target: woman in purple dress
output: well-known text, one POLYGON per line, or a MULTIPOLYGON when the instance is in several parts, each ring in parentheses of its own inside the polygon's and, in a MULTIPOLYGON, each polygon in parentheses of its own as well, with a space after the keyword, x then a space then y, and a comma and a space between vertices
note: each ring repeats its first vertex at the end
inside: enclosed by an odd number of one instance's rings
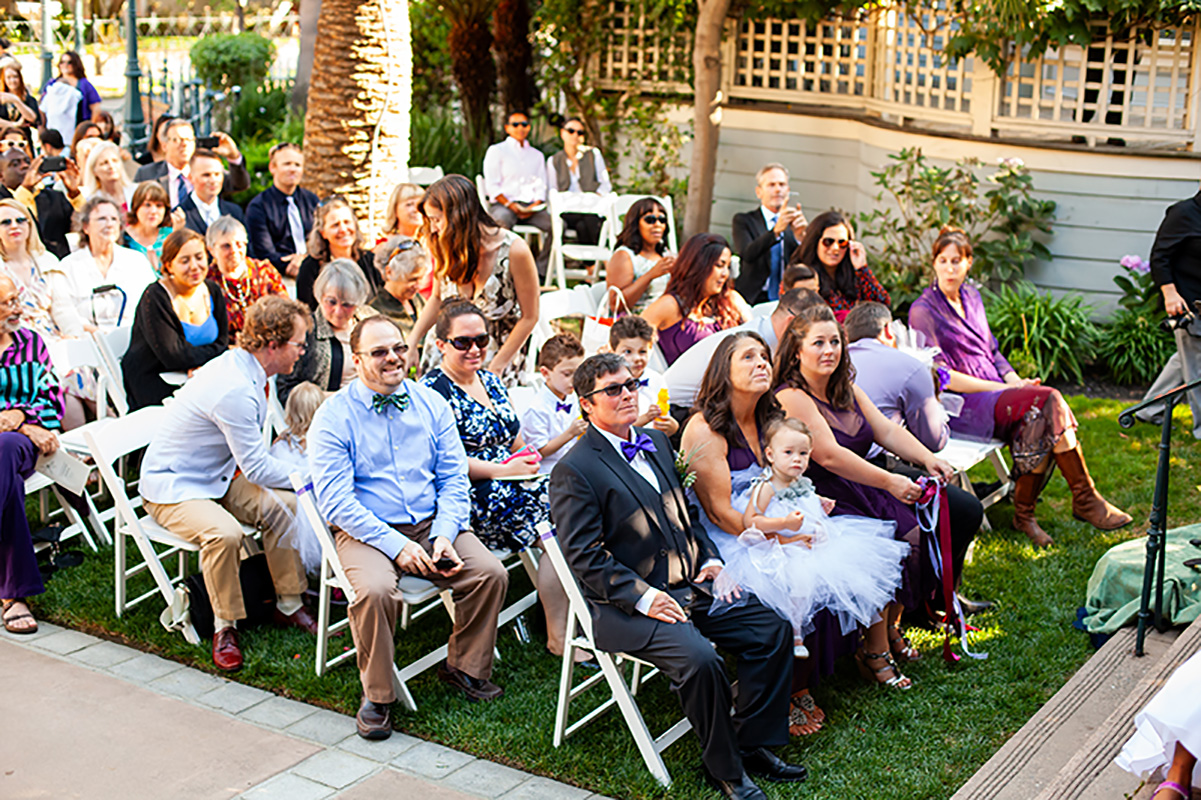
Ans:
POLYGON ((926 345, 941 348, 940 362, 951 370, 947 389, 964 395, 964 407, 959 416, 950 420, 952 430, 967 437, 1004 440, 1009 445, 1014 465, 1013 528, 1027 535, 1036 548, 1054 543, 1034 518, 1035 504, 1053 462, 1058 465, 1071 489, 1073 515, 1101 530, 1113 530, 1131 523, 1131 517, 1105 500, 1097 491, 1086 467, 1076 434, 1077 422, 1060 391, 1040 385, 1039 379, 1021 379, 1001 353, 988 325, 980 292, 965 283, 972 261, 972 246, 964 233, 956 229, 943 229, 934 246, 935 285, 926 289, 909 310, 909 325, 927 337, 926 345))
POLYGON ((698 234, 687 241, 677 257, 664 295, 650 305, 640 314, 658 331, 660 348, 669 367, 685 351, 698 341, 719 331, 739 325, 752 318, 751 308, 734 288, 730 273, 731 251, 725 239, 717 234, 698 234))
POLYGON ((38 626, 25 599, 44 591, 25 513, 24 480, 32 473, 39 454, 52 454, 59 447, 55 431, 60 430, 63 407, 59 382, 54 375, 46 346, 38 334, 20 327, 21 318, 17 287, 7 276, 0 275, 0 596, 4 628, 12 633, 29 634, 36 632, 38 626))

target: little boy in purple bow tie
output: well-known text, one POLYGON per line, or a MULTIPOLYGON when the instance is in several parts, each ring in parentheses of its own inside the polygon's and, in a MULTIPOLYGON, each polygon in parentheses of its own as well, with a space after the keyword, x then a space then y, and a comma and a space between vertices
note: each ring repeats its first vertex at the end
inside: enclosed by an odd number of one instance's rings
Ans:
POLYGON ((539 467, 539 473, 548 474, 561 457, 567 453, 587 426, 580 413, 572 387, 572 379, 576 369, 584 359, 584 350, 579 340, 571 333, 562 333, 548 339, 539 353, 537 363, 544 382, 530 407, 521 412, 521 434, 526 443, 537 449, 542 458, 539 467))

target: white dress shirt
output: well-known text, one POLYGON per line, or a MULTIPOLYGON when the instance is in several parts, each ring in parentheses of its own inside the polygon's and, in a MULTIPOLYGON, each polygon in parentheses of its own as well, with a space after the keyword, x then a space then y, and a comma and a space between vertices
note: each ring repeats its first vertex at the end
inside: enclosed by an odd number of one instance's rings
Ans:
POLYGON ((212 226, 221 215, 219 204, 219 199, 215 197, 211 204, 205 203, 201 200, 194 190, 191 194, 192 199, 206 225, 212 226))
POLYGON ((157 279, 148 260, 142 253, 114 244, 112 262, 106 275, 101 273, 89 248, 83 246, 60 261, 60 268, 64 276, 67 290, 80 318, 85 322, 95 324, 103 330, 109 330, 118 325, 132 325, 135 310, 146 287, 157 279), (121 309, 122 299, 119 292, 111 292, 93 297, 93 288, 113 283, 125 292, 124 313, 121 309))
POLYGON ((161 504, 200 499, 218 499, 225 496, 235 472, 239 467, 249 482, 262 487, 291 489, 289 475, 293 468, 286 462, 271 455, 261 433, 267 410, 267 376, 260 362, 246 350, 234 348, 206 363, 175 394, 174 400, 168 405, 163 424, 148 447, 142 464, 139 491, 146 500, 161 504))
POLYGON ((702 339, 680 355, 664 373, 664 378, 669 390, 672 403, 689 407, 693 404, 699 392, 703 377, 715 351, 722 340, 734 332, 750 330, 759 334, 766 342, 773 354, 778 344, 770 315, 755 318, 748 322, 733 328, 720 331, 702 339))
MULTIPOLYGON (((574 393, 561 400, 547 387, 543 386, 538 391, 533 402, 521 416, 521 434, 524 441, 539 451, 552 440, 563 434, 581 415, 574 393), (570 406, 569 410, 561 410, 558 404, 566 404, 570 406)), ((573 438, 552 454, 542 457, 539 467, 539 474, 549 474, 555 465, 573 447, 577 440, 573 438)))
POLYGON ((522 143, 508 136, 504 141, 490 146, 486 152, 483 165, 485 188, 489 201, 496 202, 497 196, 504 195, 508 200, 523 203, 543 202, 548 198, 544 155, 527 142, 522 143))

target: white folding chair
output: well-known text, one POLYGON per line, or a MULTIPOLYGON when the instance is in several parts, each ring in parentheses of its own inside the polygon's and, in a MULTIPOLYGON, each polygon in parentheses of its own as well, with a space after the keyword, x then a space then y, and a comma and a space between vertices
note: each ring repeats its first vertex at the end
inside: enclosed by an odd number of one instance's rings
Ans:
POLYGON ((539 299, 539 318, 534 330, 531 332, 524 370, 527 374, 537 374, 537 355, 542 345, 556 333, 551 323, 555 320, 570 316, 584 316, 594 314, 596 306, 592 303, 588 292, 561 289, 543 293, 539 299))
MULTIPOLYGON (((527 240, 535 256, 539 251, 534 242, 530 241, 531 237, 536 237, 539 246, 544 235, 542 230, 532 225, 518 223, 513 226, 512 231, 527 240)), ((484 178, 482 174, 476 176, 475 182, 481 203, 485 211, 490 211, 491 203, 488 197, 484 178)))
MULTIPOLYGON (((93 535, 105 544, 110 544, 110 539, 98 512, 90 498, 85 494, 87 505, 87 520, 64 498, 58 487, 51 479, 35 471, 25 482, 25 496, 37 494, 39 501, 40 516, 43 521, 48 521, 52 518, 46 492, 53 492, 62 512, 68 523, 58 538, 60 543, 76 535, 80 535, 93 552, 98 552, 98 547, 93 535)), ((34 549, 36 553, 53 546, 48 542, 35 543, 34 549)))
MULTIPOLYGON (((114 470, 115 463, 121 458, 146 447, 159 429, 166 409, 160 405, 143 408, 85 432, 85 438, 100 475, 115 503, 117 514, 113 535, 114 543, 115 609, 118 616, 138 604, 157 595, 168 607, 173 603, 176 585, 186 577, 188 553, 199 552, 199 546, 186 541, 160 526, 150 516, 138 514, 141 498, 129 495, 125 483, 114 470), (148 570, 156 587, 132 599, 127 598, 128 579, 148 570), (127 565, 125 537, 132 538, 142 557, 142 561, 131 568, 127 565), (168 575, 163 562, 173 556, 177 558, 178 567, 175 576, 168 575), (155 549, 155 544, 167 547, 162 553, 155 549)), ((185 638, 192 644, 200 644, 200 639, 190 622, 183 630, 185 638)), ((255 535, 253 527, 242 525, 247 535, 255 535)))
POLYGON ((269 448, 276 437, 284 433, 288 428, 285 418, 284 408, 279 398, 276 380, 277 376, 268 377, 268 406, 263 428, 264 442, 269 448))
POLYGON ((128 413, 129 407, 124 388, 121 362, 128 349, 131 337, 131 326, 121 326, 108 331, 95 331, 91 335, 100 360, 97 369, 101 392, 97 402, 97 413, 104 416, 107 412, 107 403, 102 401, 106 397, 112 404, 118 417, 123 417, 128 413))
POLYGON ((769 316, 774 312, 778 304, 776 301, 766 301, 752 306, 752 318, 756 319, 769 316))
MULTIPOLYGON (((549 196, 548 209, 552 223, 552 242, 550 256, 551 269, 547 271, 546 286, 550 286, 553 279, 557 278, 560 289, 567 289, 566 279, 565 258, 583 262, 606 262, 612 257, 615 236, 613 215, 614 203, 612 194, 602 195, 592 193, 551 191, 549 196), (593 214, 601 217, 603 221, 598 243, 593 245, 568 243, 564 239, 565 224, 563 214, 593 214)), ((582 271, 573 271, 572 278, 585 279, 587 275, 582 271)))
POLYGON ((408 178, 409 182, 422 186, 428 186, 445 176, 441 166, 426 167, 422 166, 410 166, 408 170, 409 175, 408 178))
POLYGON ((688 718, 681 719, 656 738, 650 732, 635 700, 635 696, 642 685, 660 672, 648 662, 620 653, 609 653, 596 648, 589 609, 573 573, 571 572, 554 531, 544 524, 539 531, 546 556, 565 590, 569 601, 569 610, 552 744, 557 748, 567 738, 602 715, 614 705, 618 707, 648 769, 658 782, 665 787, 670 786, 671 778, 661 756, 661 752, 692 729, 688 718), (612 696, 573 723, 568 724, 570 703, 583 692, 602 681, 608 684, 612 696), (574 652, 580 648, 592 651, 602 671, 592 676, 573 686, 574 652), (623 673, 625 661, 633 663, 630 683, 626 683, 623 673), (643 667, 650 668, 643 674, 643 667))
MULTIPOLYGON (((951 436, 946 447, 936 454, 951 464, 956 471, 956 481, 963 490, 976 495, 967 473, 975 465, 987 459, 992 465, 1000 483, 999 487, 980 499, 985 510, 1007 496, 1013 487, 1010 471, 1003 454, 1005 443, 998 440, 979 441, 951 436)), ((992 529, 986 514, 981 525, 986 529, 992 529)))
POLYGON ((624 223, 624 219, 628 211, 637 201, 646 197, 651 197, 659 202, 663 206, 668 220, 667 225, 667 248, 669 252, 678 253, 678 246, 673 207, 671 198, 640 194, 624 194, 614 197, 614 216, 615 224, 619 229, 624 223))

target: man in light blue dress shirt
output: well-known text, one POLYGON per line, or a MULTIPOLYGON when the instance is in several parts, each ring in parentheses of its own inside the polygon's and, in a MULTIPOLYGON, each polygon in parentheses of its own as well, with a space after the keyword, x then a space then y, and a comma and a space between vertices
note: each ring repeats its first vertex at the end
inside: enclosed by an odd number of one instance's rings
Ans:
POLYGON ((285 297, 270 296, 259 299, 248 311, 237 346, 202 366, 169 403, 163 424, 149 444, 141 468, 139 490, 147 510, 157 523, 180 537, 199 545, 201 566, 214 614, 213 659, 218 668, 229 671, 240 668, 243 661, 234 622, 247 616, 239 578, 244 523, 262 528, 264 549, 277 597, 276 622, 316 633, 316 623, 300 600, 308 584, 292 533, 296 498, 290 489, 290 464, 271 455, 261 434, 267 410, 266 386, 269 376, 290 372, 303 350, 311 315, 304 305, 285 297))
POLYGON ((357 719, 358 734, 369 739, 386 739, 391 733, 390 706, 396 699, 392 677, 395 623, 401 599, 398 581, 402 573, 416 574, 453 593, 455 617, 446 664, 437 670, 440 677, 476 701, 497 699, 504 691, 490 681, 498 621, 508 587, 506 570, 470 530, 469 466, 453 412, 443 396, 404 377, 407 347, 397 324, 381 314, 361 321, 351 333, 350 346, 359 377, 327 400, 317 411, 307 435, 308 454, 317 507, 334 529, 337 551, 357 597, 348 612, 364 693, 357 719))

